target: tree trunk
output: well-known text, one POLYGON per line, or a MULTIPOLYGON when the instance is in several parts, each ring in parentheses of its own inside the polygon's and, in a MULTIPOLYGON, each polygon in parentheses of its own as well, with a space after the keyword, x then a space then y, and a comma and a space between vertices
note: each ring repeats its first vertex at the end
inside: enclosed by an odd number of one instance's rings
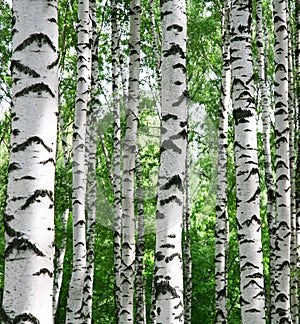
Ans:
POLYGON ((112 61, 112 89, 113 103, 114 125, 114 133, 113 166, 113 180, 114 202, 114 291, 116 323, 119 323, 121 292, 120 274, 121 270, 121 235, 122 213, 121 188, 121 164, 120 160, 121 152, 121 148, 120 144, 121 138, 120 113, 120 96, 119 92, 120 76, 119 60, 120 40, 118 21, 119 13, 116 0, 112 0, 111 5, 111 37, 112 41, 111 45, 112 61))
POLYGON ((274 283, 275 265, 275 234, 276 230, 275 217, 276 210, 275 209, 276 204, 274 179, 273 175, 271 154, 270 139, 271 120, 270 116, 271 112, 271 108, 267 86, 267 82, 265 72, 266 67, 265 64, 265 48, 264 33, 265 27, 263 23, 263 13, 262 0, 257 0, 256 5, 256 22, 258 58, 257 57, 258 65, 259 87, 261 98, 262 111, 263 133, 264 160, 265 172, 265 181, 267 189, 267 213, 268 227, 270 239, 269 274, 270 272, 270 300, 269 319, 271 323, 275 315, 275 292, 274 288, 275 282, 274 283))
POLYGON ((78 38, 77 49, 78 53, 77 64, 77 82, 76 93, 75 114, 73 138, 73 191, 72 195, 73 203, 73 266, 71 280, 68 293, 66 323, 82 323, 84 317, 83 310, 83 296, 84 282, 86 271, 86 225, 85 210, 86 188, 86 166, 85 161, 86 115, 90 98, 90 38, 90 33, 89 0, 78 0, 78 38))
POLYGON ((275 43, 274 50, 275 72, 274 92, 275 114, 275 132, 276 154, 276 184, 277 210, 276 239, 275 243, 276 249, 275 297, 276 303, 276 318, 277 322, 291 323, 290 306, 290 251, 291 235, 290 202, 290 193, 289 140, 289 123, 288 100, 288 41, 287 18, 287 2, 283 0, 274 0, 274 21, 275 43))
POLYGON ((183 231, 184 235, 183 246, 183 262, 184 266, 183 270, 184 280, 184 311, 185 309, 184 318, 184 324, 191 324, 192 318, 192 267, 191 244, 191 224, 190 201, 190 188, 189 173, 190 169, 189 158, 189 144, 188 137, 186 142, 187 146, 186 150, 185 173, 185 191, 184 202, 183 231))
POLYGON ((234 149, 236 169, 236 195, 237 209, 236 213, 238 232, 240 263, 240 274, 241 304, 242 322, 249 324, 265 323, 265 307, 263 261, 261 234, 261 227, 259 197, 260 193, 258 173, 257 141, 256 134, 256 114, 254 100, 254 89, 252 56, 251 35, 251 14, 252 6, 251 1, 233 1, 232 6, 231 37, 231 46, 233 110, 235 136, 234 149))
POLYGON ((130 49, 129 75, 128 102, 126 109, 126 129, 124 141, 123 162, 122 193, 122 255, 121 278, 121 297, 120 324, 134 323, 134 311, 133 307, 134 293, 135 259, 135 223, 134 200, 134 188, 135 162, 137 151, 137 131, 139 103, 139 84, 140 62, 140 21, 141 13, 140 0, 132 0, 130 4, 130 39, 129 43, 130 49))
POLYGON ((144 283, 144 262, 145 240, 144 207, 143 205, 144 201, 142 185, 142 168, 140 162, 139 155, 137 155, 136 162, 136 177, 137 191, 136 189, 137 204, 138 218, 136 252, 136 279, 135 283, 136 291, 136 324, 146 324, 145 286, 144 283))
POLYGON ((186 14, 185 1, 179 0, 177 1, 162 1, 161 5, 163 38, 162 43, 162 110, 160 163, 156 220, 156 240, 154 281, 156 305, 155 310, 156 323, 182 323, 184 319, 182 256, 182 225, 184 190, 184 184, 187 132, 187 97, 186 74, 186 14))
POLYGON ((4 217, 5 241, 5 270, 3 302, 0 317, 2 323, 36 323, 47 324, 52 322, 52 302, 54 267, 53 263, 54 253, 54 181, 56 154, 56 139, 58 107, 58 47, 57 2, 35 1, 34 6, 31 1, 15 0, 13 4, 13 23, 12 30, 13 42, 11 67, 12 71, 12 103, 11 146, 8 173, 7 204, 4 217))
POLYGON ((87 139, 88 153, 87 185, 86 206, 87 219, 86 232, 87 249, 86 264, 86 271, 84 293, 84 310, 85 324, 92 324, 92 304, 94 276, 95 246, 96 209, 97 190, 96 167, 97 137, 97 133, 96 129, 97 125, 97 113, 99 109, 100 103, 98 96, 98 75, 99 71, 98 56, 98 38, 96 9, 96 0, 90 0, 91 33, 91 41, 92 45, 91 58, 91 98, 90 109, 87 116, 87 128, 88 132, 86 132, 87 139))
POLYGON ((221 97, 219 111, 219 138, 217 194, 216 209, 215 244, 215 278, 216 282, 215 287, 216 314, 215 323, 218 324, 223 324, 227 323, 228 312, 227 307, 228 302, 227 298, 228 294, 227 288, 228 284, 227 273, 227 259, 229 240, 229 231, 227 205, 227 158, 228 136, 228 115, 231 97, 231 76, 230 53, 230 12, 231 0, 224 1, 223 16, 223 21, 222 25, 223 31, 223 67, 222 74, 221 97))

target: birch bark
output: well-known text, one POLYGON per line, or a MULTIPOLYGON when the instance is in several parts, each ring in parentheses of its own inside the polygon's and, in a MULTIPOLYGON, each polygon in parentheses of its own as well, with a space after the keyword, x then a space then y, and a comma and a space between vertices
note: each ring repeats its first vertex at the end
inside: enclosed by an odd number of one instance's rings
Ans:
POLYGON ((54 266, 53 262, 54 254, 54 181, 56 154, 56 139, 58 107, 58 34, 57 1, 35 1, 34 6, 31 1, 19 0, 13 0, 13 21, 12 32, 13 42, 11 67, 12 71, 12 103, 11 146, 8 173, 7 203, 4 218, 5 240, 5 278, 2 309, 0 313, 2 323, 41 323, 47 324, 52 322, 52 303, 54 266))

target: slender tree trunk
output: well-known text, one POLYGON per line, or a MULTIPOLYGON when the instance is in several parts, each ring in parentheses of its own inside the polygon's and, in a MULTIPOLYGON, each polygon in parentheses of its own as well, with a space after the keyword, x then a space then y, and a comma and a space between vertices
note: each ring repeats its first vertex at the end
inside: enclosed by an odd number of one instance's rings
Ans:
POLYGON ((298 250, 297 237, 296 213, 295 194, 295 125, 295 116, 294 87, 293 66, 293 62, 291 32, 291 26, 289 22, 289 49, 288 72, 289 83, 288 92, 288 101, 289 123, 289 152, 290 170, 291 192, 291 206, 290 204, 291 212, 291 254, 290 258, 291 274, 290 290, 291 306, 291 320, 293 324, 298 324, 299 320, 299 313, 298 309, 299 305, 298 297, 298 255, 297 248, 298 250))
POLYGON ((61 244, 59 248, 57 246, 56 250, 55 255, 56 253, 55 260, 56 261, 55 268, 54 288, 53 291, 53 322, 55 322, 55 318, 57 310, 61 288, 63 280, 63 271, 64 259, 66 251, 67 239, 67 227, 69 216, 69 208, 67 208, 64 212, 62 216, 61 222, 63 233, 61 244))
POLYGON ((99 71, 98 56, 98 38, 96 9, 96 0, 90 0, 91 33, 92 42, 91 61, 91 100, 90 109, 87 116, 88 131, 86 134, 87 138, 88 152, 87 188, 86 205, 87 219, 86 234, 87 246, 86 271, 84 293, 84 307, 85 324, 92 324, 92 312, 93 290, 94 276, 95 246, 96 209, 96 198, 97 191, 96 170, 97 133, 96 128, 97 120, 96 116, 99 109, 100 102, 98 96, 98 75, 99 71))
POLYGON ((275 106, 275 132, 276 154, 276 180, 277 214, 276 237, 275 245, 276 247, 276 272, 275 285, 276 317, 277 322, 291 323, 290 306, 290 251, 291 235, 290 202, 290 188, 289 133, 288 91, 288 41, 287 18, 287 2, 284 0, 274 0, 274 21, 275 43, 274 49, 275 71, 274 96, 275 106))
POLYGON ((135 255, 135 223, 134 200, 134 191, 135 162, 137 151, 137 132, 139 101, 139 84, 140 62, 140 19, 141 13, 140 0, 132 0, 130 4, 130 52, 129 75, 128 100, 128 104, 126 108, 126 131, 124 140, 123 163, 122 194, 122 255, 121 278, 121 298, 120 323, 125 324, 134 322, 133 302, 134 298, 135 255))
POLYGON ((68 293, 66 323, 82 323, 84 317, 83 310, 83 296, 84 282, 86 271, 86 225, 85 210, 86 188, 86 172, 85 155, 86 133, 86 115, 90 98, 90 33, 89 0, 78 0, 78 40, 77 49, 78 53, 77 64, 77 80, 74 129, 73 136, 73 191, 72 195, 73 201, 73 266, 71 280, 68 293))
POLYGON ((184 184, 187 132, 187 97, 186 74, 186 9, 184 0, 161 2, 162 26, 162 110, 160 163, 156 221, 156 244, 154 281, 156 305, 155 313, 156 323, 182 323, 184 318, 182 255, 182 225, 184 190, 184 184))
POLYGON ((52 304, 54 265, 54 181, 56 153, 56 140, 58 105, 58 47, 57 2, 35 1, 34 6, 31 1, 19 0, 13 0, 13 23, 12 30, 13 42, 11 67, 12 71, 12 103, 11 146, 8 173, 7 204, 4 217, 5 241, 5 270, 3 304, 0 313, 1 323, 36 323, 47 324, 52 322, 52 304))
POLYGON ((263 133, 264 160, 265 172, 265 181, 267 189, 267 213, 268 225, 270 240, 269 272, 270 274, 270 299, 269 318, 270 324, 275 317, 275 292, 274 288, 275 282, 274 283, 275 265, 275 236, 276 228, 275 217, 276 209, 275 211, 276 201, 274 187, 274 180, 272 166, 270 139, 271 120, 270 116, 271 112, 271 107, 267 87, 265 71, 266 68, 265 63, 265 48, 264 33, 265 27, 263 23, 263 13, 262 0, 256 0, 256 23, 258 56, 257 60, 258 62, 259 87, 261 98, 262 111, 263 133))
POLYGON ((189 172, 190 168, 189 159, 189 143, 187 137, 186 146, 186 150, 185 173, 185 188, 184 204, 183 231, 184 235, 183 248, 183 261, 184 266, 183 270, 184 278, 184 311, 185 309, 184 318, 184 324, 191 324, 192 316, 192 266, 191 243, 191 224, 190 201, 190 193, 189 172))
POLYGON ((145 240, 144 207, 143 205, 144 201, 142 185, 142 168, 140 162, 139 155, 137 155, 136 162, 136 180, 137 188, 136 193, 137 199, 138 221, 138 225, 137 227, 138 231, 137 235, 136 252, 136 279, 135 283, 136 291, 136 324, 146 324, 146 313, 144 275, 144 262, 145 240))
POLYGON ((216 284, 215 289, 216 311, 216 316, 215 323, 222 324, 227 323, 227 302, 228 293, 227 288, 228 284, 227 273, 227 256, 229 240, 229 236, 227 204, 227 158, 228 136, 228 114, 231 97, 230 91, 231 87, 230 43, 230 11, 231 1, 224 1, 223 18, 223 65, 222 76, 221 97, 219 111, 219 147, 218 170, 217 195, 216 209, 215 246, 215 274, 216 284))
POLYGON ((233 109, 233 114, 235 125, 235 137, 234 148, 236 168, 236 183, 237 219, 240 262, 240 278, 242 322, 248 324, 261 323, 265 323, 265 307, 264 284, 260 210, 259 199, 260 193, 258 173, 257 141, 256 134, 256 114, 254 100, 254 92, 253 71, 251 37, 251 14, 252 6, 251 1, 243 1, 233 0, 232 5, 231 38, 231 46, 233 109))
POLYGON ((121 164, 120 160, 121 154, 121 147, 120 143, 121 139, 120 112, 120 96, 119 92, 120 78, 119 57, 120 43, 120 38, 118 22, 119 13, 117 2, 116 0, 112 0, 111 5, 111 32, 112 42, 111 46, 112 58, 112 90, 113 102, 114 124, 114 132, 113 169, 113 179, 114 201, 114 278, 114 291, 115 305, 116 323, 119 323, 121 292, 121 280, 120 276, 121 270, 121 236, 122 214, 121 185, 121 164))

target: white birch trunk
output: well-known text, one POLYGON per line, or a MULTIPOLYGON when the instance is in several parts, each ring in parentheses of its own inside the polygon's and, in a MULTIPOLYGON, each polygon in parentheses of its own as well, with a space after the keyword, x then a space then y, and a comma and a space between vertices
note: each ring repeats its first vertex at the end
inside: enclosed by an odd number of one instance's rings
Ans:
POLYGON ((265 64, 265 50, 264 31, 266 27, 264 25, 262 0, 257 0, 256 5, 256 19, 257 19, 256 23, 258 56, 257 60, 258 62, 259 87, 261 98, 262 111, 263 133, 264 160, 265 174, 265 181, 267 189, 267 216, 270 241, 269 272, 270 274, 270 294, 269 317, 270 322, 272 323, 272 319, 275 318, 275 292, 274 288, 275 260, 275 234, 276 230, 275 217, 276 210, 275 209, 276 204, 275 191, 275 187, 272 166, 271 149, 270 145, 271 141, 270 139, 271 121, 270 115, 271 113, 271 106, 267 86, 267 82, 265 72, 266 67, 265 64))
POLYGON ((183 231, 184 235, 183 246, 183 255, 184 257, 183 262, 184 266, 183 270, 184 280, 184 324, 191 324, 192 318, 192 287, 193 289, 192 280, 192 266, 191 243, 191 221, 190 198, 190 180, 189 173, 190 169, 189 156, 189 142, 187 138, 186 145, 186 150, 185 173, 185 190, 184 202, 183 231))
POLYGON ((225 1, 223 11, 223 67, 222 74, 221 97, 219 111, 219 146, 218 169, 217 195, 216 208, 215 246, 215 278, 216 282, 215 287, 216 316, 215 321, 216 324, 223 324, 227 323, 227 317, 228 313, 227 306, 228 301, 227 299, 228 295, 227 286, 228 288, 227 259, 229 240, 229 230, 227 204, 227 158, 228 136, 228 115, 231 98, 230 89, 231 91, 231 76, 230 53, 230 11, 231 1, 225 1))
POLYGON ((238 232, 240 263, 240 274, 241 304, 242 322, 249 324, 265 323, 265 307, 263 261, 261 234, 260 206, 259 202, 260 192, 258 173, 257 138, 256 137, 256 114, 254 100, 254 88, 252 54, 251 37, 251 18, 252 5, 251 1, 242 1, 234 0, 232 4, 231 37, 232 86, 233 114, 235 125, 235 140, 234 145, 236 169, 236 195, 237 209, 236 213, 238 232))
POLYGON ((55 322, 55 318, 58 304, 59 300, 60 293, 63 280, 63 271, 64 259, 66 251, 67 239, 67 226, 69 215, 69 209, 67 208, 63 214, 62 217, 61 223, 63 232, 63 236, 61 242, 61 247, 57 248, 55 260, 56 261, 55 268, 54 288, 53 289, 53 322, 55 322))
POLYGON ((97 124, 97 113, 99 109, 100 103, 98 96, 99 67, 98 58, 98 48, 99 44, 98 39, 96 9, 96 0, 90 0, 91 31, 90 32, 92 46, 91 57, 91 99, 90 108, 88 114, 87 125, 88 132, 86 132, 87 139, 88 153, 87 160, 88 164, 87 175, 87 184, 86 207, 87 218, 86 233, 87 246, 86 267, 86 271, 84 293, 84 312, 85 324, 91 324, 92 322, 93 288, 94 282, 95 241, 96 213, 97 184, 96 177, 96 162, 97 140, 97 134, 96 130, 97 124))
POLYGON ((185 1, 179 0, 177 1, 162 1, 161 6, 163 39, 162 40, 162 106, 161 147, 156 220, 156 245, 154 279, 155 297, 156 301, 155 310, 156 323, 184 323, 182 248, 182 225, 184 190, 184 184, 187 132, 187 97, 186 74, 186 12, 185 1))
POLYGON ((76 93, 75 114, 73 140, 73 185, 72 202, 73 208, 72 212, 73 216, 73 266, 71 280, 68 293, 66 319, 66 323, 82 323, 84 315, 83 312, 83 295, 84 281, 86 269, 86 228, 85 209, 86 187, 85 145, 86 129, 86 115, 90 98, 90 36, 89 31, 90 27, 89 8, 89 0, 78 0, 78 40, 77 49, 78 53, 77 60, 77 84, 76 93))
POLYGON ((114 293, 115 305, 116 323, 120 322, 119 321, 121 294, 121 280, 120 276, 121 270, 121 237, 122 215, 121 184, 121 147, 120 143, 121 139, 120 112, 120 96, 119 92, 120 80, 119 55, 120 43, 119 24, 118 26, 119 12, 117 2, 116 0, 112 0, 111 5, 111 34, 112 42, 111 46, 112 58, 112 89, 113 103, 114 125, 114 138, 113 161, 113 180, 114 202, 114 278, 114 293))
POLYGON ((289 133, 288 93, 288 40, 287 17, 287 2, 284 0, 274 0, 274 23, 275 41, 274 50, 275 72, 274 92, 275 112, 275 132, 276 154, 276 199, 277 210, 276 239, 275 243, 276 249, 275 297, 276 305, 276 321, 289 323, 291 322, 290 305, 290 246, 291 240, 290 195, 291 193, 290 188, 289 133))
POLYGON ((54 266, 53 262, 54 254, 54 181, 56 153, 56 140, 58 105, 58 40, 57 1, 35 1, 33 6, 32 1, 13 0, 13 12, 14 16, 12 30, 13 42, 11 67, 12 71, 12 114, 11 143, 7 195, 7 204, 4 217, 5 239, 5 271, 3 301, 0 319, 2 323, 36 323, 47 324, 52 323, 52 305, 54 266))
POLYGON ((136 193, 137 204, 138 222, 137 231, 136 256, 136 278, 135 282, 136 296, 136 324, 146 324, 146 304, 145 295, 144 272, 144 262, 145 240, 145 224, 144 205, 143 207, 144 201, 142 185, 142 168, 140 162, 139 155, 137 155, 136 162, 136 182, 137 186, 136 193))
POLYGON ((122 255, 121 278, 121 293, 120 324, 134 323, 134 287, 135 265, 135 222, 134 201, 135 189, 134 191, 135 162, 137 151, 137 131, 139 103, 139 85, 140 63, 140 25, 141 13, 140 0, 132 0, 130 3, 130 39, 129 43, 130 49, 129 76, 128 99, 126 110, 126 129, 124 141, 123 162, 122 191, 122 255))

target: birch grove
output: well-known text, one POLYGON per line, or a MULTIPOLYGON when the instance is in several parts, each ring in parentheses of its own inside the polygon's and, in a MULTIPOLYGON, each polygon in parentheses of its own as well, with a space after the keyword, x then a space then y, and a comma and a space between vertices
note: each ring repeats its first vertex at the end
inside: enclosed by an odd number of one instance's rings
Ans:
POLYGON ((0 256, 1 323, 54 323, 220 324, 231 323, 252 324, 299 323, 300 161, 299 63, 300 43, 300 1, 272 0, 227 0, 223 1, 175 0, 122 1, 72 0, 1 0, 0 5, 0 177, 0 256))

